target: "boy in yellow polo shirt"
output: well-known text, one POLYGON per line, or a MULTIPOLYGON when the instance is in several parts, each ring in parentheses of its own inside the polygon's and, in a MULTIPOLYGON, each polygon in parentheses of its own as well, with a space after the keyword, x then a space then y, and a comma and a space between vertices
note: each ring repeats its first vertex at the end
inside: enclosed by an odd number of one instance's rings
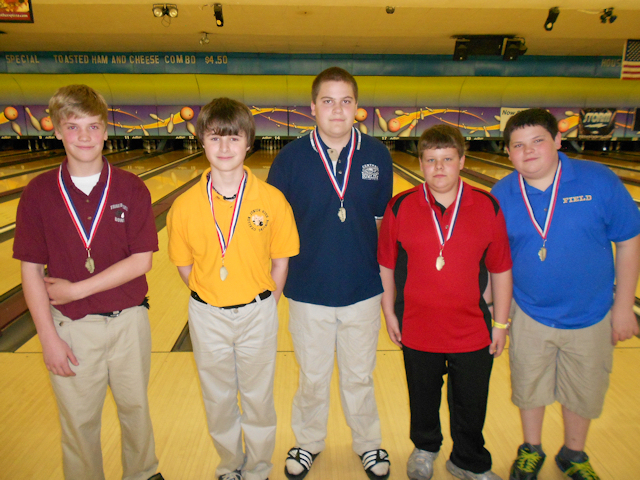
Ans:
POLYGON ((275 444, 276 416, 273 399, 273 387, 277 342, 278 319, 276 305, 284 286, 288 270, 288 258, 299 253, 299 239, 291 208, 280 191, 255 177, 243 162, 255 139, 255 124, 250 110, 242 103, 226 98, 218 98, 202 108, 197 120, 196 133, 203 146, 211 168, 204 172, 200 181, 175 201, 167 217, 170 259, 177 266, 180 276, 192 291, 189 306, 189 327, 205 405, 210 433, 221 460, 216 471, 219 480, 265 480, 272 468, 271 459, 275 444), (239 410, 237 396, 240 391, 243 414, 239 410), (246 448, 243 452, 243 432, 246 448))

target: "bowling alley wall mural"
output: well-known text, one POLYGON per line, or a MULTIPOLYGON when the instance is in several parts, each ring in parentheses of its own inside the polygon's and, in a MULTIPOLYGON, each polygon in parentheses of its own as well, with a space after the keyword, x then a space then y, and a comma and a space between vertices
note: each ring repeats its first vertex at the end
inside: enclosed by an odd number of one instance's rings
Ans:
MULTIPOLYGON (((479 139, 500 139, 508 117, 525 108, 491 107, 447 108, 425 106, 421 107, 361 106, 357 110, 354 126, 364 133, 386 139, 416 139, 425 130, 434 125, 445 124, 459 128, 464 137, 479 139)), ((161 137, 166 138, 195 138, 195 126, 200 107, 196 105, 139 105, 113 105, 109 112, 109 135, 121 138, 161 137)), ((567 139, 589 139, 636 138, 640 133, 634 129, 636 118, 636 109, 598 108, 571 108, 564 107, 547 109, 558 119, 561 136, 567 139)), ((256 121, 256 137, 293 138, 308 134, 315 126, 315 120, 308 105, 294 106, 248 105, 256 121)), ((0 105, 0 138, 27 137, 52 138, 54 128, 46 105, 0 105)))

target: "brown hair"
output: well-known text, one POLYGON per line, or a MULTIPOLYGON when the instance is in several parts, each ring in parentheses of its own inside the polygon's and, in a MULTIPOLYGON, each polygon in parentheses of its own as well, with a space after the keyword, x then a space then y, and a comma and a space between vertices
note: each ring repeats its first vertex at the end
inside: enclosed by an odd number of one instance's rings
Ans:
POLYGON ((347 71, 339 67, 331 67, 326 69, 316 76, 312 85, 312 102, 315 104, 321 87, 324 82, 334 81, 343 82, 351 85, 356 103, 358 99, 358 87, 355 78, 347 71))
POLYGON ((220 136, 238 135, 243 131, 247 139, 247 145, 252 148, 255 137, 255 122, 252 114, 249 108, 244 104, 238 101, 227 98, 216 98, 202 108, 199 113, 196 124, 196 134, 202 143, 208 131, 220 136))
POLYGON ((57 90, 51 98, 49 102, 49 114, 55 128, 59 128, 61 122, 69 118, 81 118, 95 116, 99 116, 106 127, 108 122, 108 106, 103 96, 88 86, 84 85, 68 85, 57 90))
POLYGON ((458 153, 460 158, 465 154, 465 144, 463 136, 458 129, 448 125, 435 125, 423 132, 418 142, 419 154, 419 158, 422 158, 423 151, 430 149, 455 148, 458 153))
POLYGON ((506 146, 509 147, 511 134, 516 130, 529 126, 540 126, 547 130, 554 140, 559 131, 557 120, 553 114, 542 108, 533 108, 521 111, 509 118, 504 129, 503 136, 506 146))

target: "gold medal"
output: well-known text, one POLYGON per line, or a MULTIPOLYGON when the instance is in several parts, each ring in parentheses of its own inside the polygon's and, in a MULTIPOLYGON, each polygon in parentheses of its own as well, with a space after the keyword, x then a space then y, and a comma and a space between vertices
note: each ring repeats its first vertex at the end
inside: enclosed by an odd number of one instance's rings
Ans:
POLYGON ((91 275, 95 270, 95 263, 93 259, 94 258, 88 257, 86 261, 85 262, 85 267, 91 275))
POLYGON ((437 257, 436 264, 436 269, 439 271, 441 271, 445 264, 445 262, 444 257, 440 254, 441 255, 437 257))
POLYGON ((338 211, 338 216, 341 222, 345 222, 346 220, 346 210, 344 207, 340 207, 338 211))
POLYGON ((225 266, 223 265, 220 270, 220 277, 222 281, 225 281, 229 273, 225 266))
POLYGON ((540 260, 544 262, 546 258, 547 254, 547 250, 545 246, 542 246, 538 253, 540 260))

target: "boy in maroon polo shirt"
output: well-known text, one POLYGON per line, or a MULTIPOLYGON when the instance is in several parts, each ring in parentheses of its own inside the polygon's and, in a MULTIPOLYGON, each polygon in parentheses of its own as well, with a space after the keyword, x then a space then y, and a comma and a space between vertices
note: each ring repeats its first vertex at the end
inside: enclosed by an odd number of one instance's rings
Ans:
POLYGON ((500 478, 491 471, 491 455, 484 447, 483 429, 493 358, 501 354, 505 344, 512 288, 510 251, 504 218, 497 201, 488 193, 461 182, 459 175, 464 163, 464 140, 458 129, 445 125, 437 125, 424 132, 419 140, 420 164, 426 183, 399 194, 391 200, 384 215, 379 237, 378 256, 384 289, 382 304, 390 339, 403 349, 411 412, 410 438, 416 446, 407 463, 407 476, 413 480, 429 480, 433 474, 433 463, 438 455, 442 441, 439 413, 443 375, 448 374, 448 397, 453 450, 446 466, 451 475, 464 479, 495 480, 500 478), (490 274, 494 300, 495 323, 491 329, 491 314, 482 294, 488 282, 487 270, 490 274))
POLYGON ((101 417, 107 386, 111 388, 121 422, 123 479, 131 480, 162 479, 155 473, 158 465, 147 397, 150 363, 151 340, 145 295, 148 289, 144 274, 151 269, 153 251, 158 250, 158 242, 148 189, 137 176, 111 166, 101 154, 107 136, 107 106, 103 97, 87 86, 71 85, 58 90, 50 100, 49 109, 57 138, 63 142, 67 157, 60 167, 36 177, 24 190, 18 207, 13 256, 20 261, 24 294, 43 348, 43 356, 57 400, 62 433, 63 469, 66 480, 104 480, 100 439, 101 417))

